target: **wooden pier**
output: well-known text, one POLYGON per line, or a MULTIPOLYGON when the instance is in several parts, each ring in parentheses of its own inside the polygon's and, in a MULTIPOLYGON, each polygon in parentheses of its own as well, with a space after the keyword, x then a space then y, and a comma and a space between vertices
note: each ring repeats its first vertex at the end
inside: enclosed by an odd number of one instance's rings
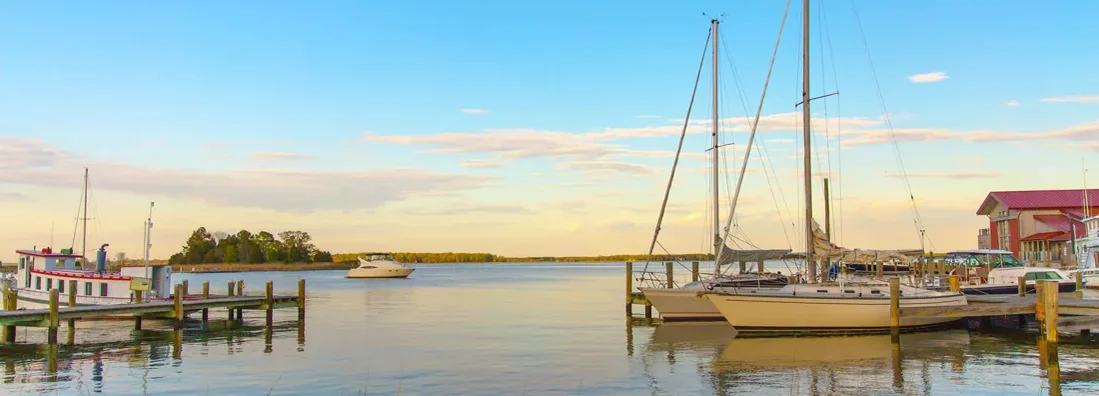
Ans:
POLYGON ((243 295, 243 281, 229 282, 226 295, 210 295, 208 282, 203 282, 201 295, 188 295, 188 284, 186 280, 174 286, 173 301, 142 302, 139 293, 134 303, 125 304, 82 306, 75 306, 77 288, 75 283, 69 287, 68 304, 63 308, 59 302, 59 293, 57 289, 51 290, 48 309, 17 309, 17 290, 3 290, 4 310, 0 311, 0 324, 3 330, 2 342, 15 343, 16 327, 41 327, 47 329, 48 344, 56 344, 58 329, 64 320, 71 329, 75 328, 75 321, 129 316, 133 317, 135 330, 141 330, 143 318, 154 318, 174 321, 175 329, 181 329, 188 314, 201 311, 201 321, 209 321, 209 309, 226 309, 230 321, 242 320, 242 310, 258 310, 266 312, 266 326, 271 328, 273 320, 273 310, 283 308, 297 308, 299 321, 305 321, 305 280, 299 280, 297 296, 274 296, 273 282, 267 281, 264 295, 243 295))

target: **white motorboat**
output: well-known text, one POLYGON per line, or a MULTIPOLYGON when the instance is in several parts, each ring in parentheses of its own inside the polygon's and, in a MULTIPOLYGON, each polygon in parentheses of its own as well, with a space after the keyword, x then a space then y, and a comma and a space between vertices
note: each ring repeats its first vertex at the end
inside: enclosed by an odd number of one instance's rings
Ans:
POLYGON ((396 261, 388 254, 371 254, 364 257, 359 257, 359 266, 349 270, 345 277, 348 278, 407 278, 415 269, 406 266, 396 261))

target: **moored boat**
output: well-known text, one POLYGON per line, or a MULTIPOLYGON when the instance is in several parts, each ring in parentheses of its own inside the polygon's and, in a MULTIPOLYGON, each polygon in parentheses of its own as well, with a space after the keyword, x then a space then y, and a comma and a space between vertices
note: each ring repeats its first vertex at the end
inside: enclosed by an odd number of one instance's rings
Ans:
POLYGON ((407 278, 415 269, 406 266, 396 261, 388 254, 371 254, 366 257, 359 257, 358 260, 360 264, 358 267, 350 269, 345 276, 347 278, 407 278))

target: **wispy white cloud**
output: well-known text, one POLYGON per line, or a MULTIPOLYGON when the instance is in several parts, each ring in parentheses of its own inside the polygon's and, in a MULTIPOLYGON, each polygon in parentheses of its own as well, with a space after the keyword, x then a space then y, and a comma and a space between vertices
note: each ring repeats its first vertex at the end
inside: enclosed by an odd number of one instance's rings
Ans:
POLYGON ((1068 96, 1064 96, 1045 98, 1041 99, 1042 102, 1063 103, 1086 103, 1099 102, 1099 95, 1089 96, 1072 95, 1068 96))
POLYGON ((413 198, 450 195, 486 186, 500 178, 467 174, 442 173, 421 169, 377 169, 358 171, 324 171, 241 169, 219 172, 159 168, 121 163, 82 160, 78 163, 74 160, 77 156, 38 139, 0 136, 0 183, 49 187, 71 187, 81 174, 78 170, 84 166, 90 168, 96 189, 137 194, 148 194, 190 199, 212 205, 262 208, 285 211, 352 210, 370 209, 387 203, 413 198))
POLYGON ((796 141, 793 139, 770 139, 766 140, 767 143, 780 144, 788 144, 793 143, 796 141))
POLYGON ((317 156, 309 154, 305 154, 285 152, 252 152, 251 155, 254 160, 261 162, 276 162, 291 161, 312 160, 317 158, 317 156))
POLYGON ((1006 106, 1013 107, 1018 107, 1020 104, 1020 102, 1016 100, 1010 100, 1006 102, 1006 106))
POLYGON ((947 72, 936 71, 938 72, 933 72, 917 74, 909 76, 908 77, 909 80, 915 83, 925 83, 938 82, 950 78, 947 72))
MULTIPOLYGON (((982 179, 1002 177, 1004 174, 1000 172, 908 172, 907 175, 910 178, 925 178, 948 179, 982 179)), ((904 176, 904 174, 896 172, 887 172, 886 177, 900 178, 904 176)))
POLYGON ((28 202, 31 200, 30 197, 24 194, 15 192, 0 192, 0 202, 28 202))
POLYGON ((573 170, 597 172, 611 171, 639 175, 645 175, 650 174, 654 171, 650 167, 645 165, 621 162, 607 161, 575 161, 557 164, 556 168, 564 170, 573 170))
POLYGON ((490 113, 490 111, 486 109, 474 108, 464 108, 460 110, 463 113, 471 115, 486 115, 490 113))
POLYGON ((523 214, 534 214, 534 210, 521 206, 515 205, 481 204, 458 201, 443 205, 443 209, 434 209, 412 208, 401 211, 406 214, 414 215, 437 216, 447 216, 471 214, 506 214, 510 215, 523 214))
POLYGON ((461 161, 461 166, 466 168, 475 169, 488 169, 503 168, 504 164, 494 161, 483 159, 467 159, 461 161))

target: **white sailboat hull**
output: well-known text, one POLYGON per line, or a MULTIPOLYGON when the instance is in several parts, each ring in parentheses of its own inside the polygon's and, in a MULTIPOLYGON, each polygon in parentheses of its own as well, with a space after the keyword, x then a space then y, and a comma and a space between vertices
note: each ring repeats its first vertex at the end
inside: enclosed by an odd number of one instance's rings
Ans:
POLYGON ((408 268, 404 267, 400 268, 354 268, 348 271, 345 277, 348 278, 407 278, 414 270, 414 268, 408 268))
MULTIPOLYGON (((860 297, 786 295, 762 294, 750 295, 706 294, 706 296, 731 325, 739 329, 884 329, 890 327, 890 302, 888 296, 860 297)), ((968 302, 963 294, 931 295, 924 296, 902 297, 900 301, 901 308, 926 307, 963 306, 968 302)), ((913 327, 933 325, 956 321, 956 318, 901 317, 901 327, 913 327)))
POLYGON ((672 289, 662 288, 641 288, 642 293, 659 313, 662 319, 666 321, 721 321, 726 319, 712 302, 704 298, 699 298, 698 293, 704 290, 679 288, 672 289))

